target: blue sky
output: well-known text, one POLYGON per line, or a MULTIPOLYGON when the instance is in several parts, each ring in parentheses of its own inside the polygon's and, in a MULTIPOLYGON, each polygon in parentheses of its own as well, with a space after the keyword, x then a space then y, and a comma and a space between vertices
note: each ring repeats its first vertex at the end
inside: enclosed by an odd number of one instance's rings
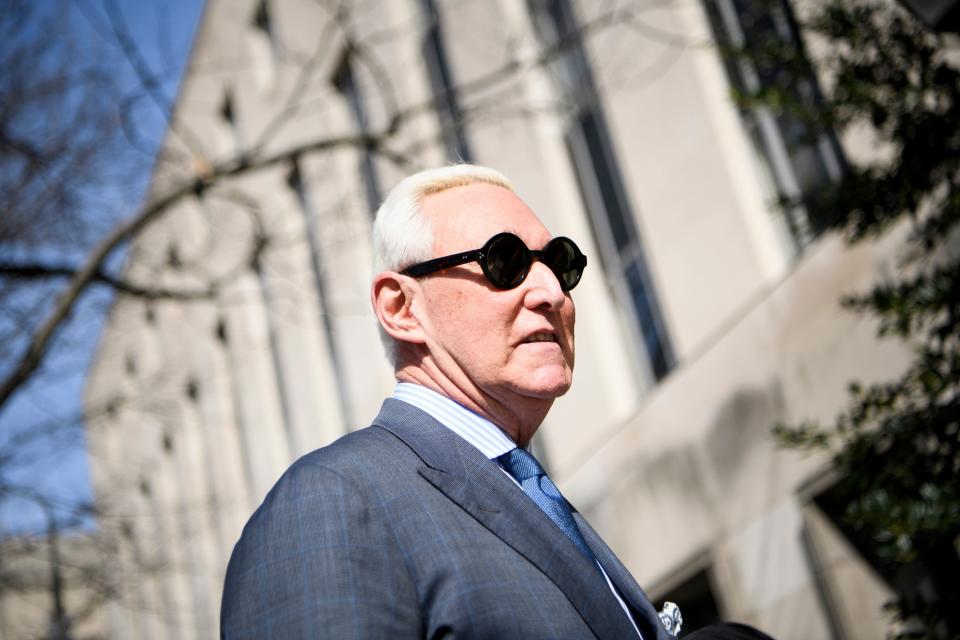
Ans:
MULTIPOLYGON (((30 445, 17 447, 18 463, 0 466, 4 487, 12 484, 25 487, 42 495, 51 502, 65 507, 90 500, 91 490, 80 415, 86 374, 101 330, 104 314, 110 303, 110 292, 99 290, 86 297, 58 337, 41 371, 13 397, 0 414, 0 447, 19 434, 42 434, 49 426, 51 435, 30 439, 30 445)), ((115 43, 105 11, 111 4, 118 9, 145 61, 152 71, 166 79, 162 92, 170 99, 174 97, 203 7, 203 0, 76 0, 70 3, 48 4, 52 11, 68 11, 68 24, 78 40, 103 48, 120 60, 124 59, 115 43)), ((135 209, 149 178, 150 157, 144 157, 143 170, 133 184, 126 182, 97 193, 97 215, 118 217, 135 209)), ((45 526, 44 514, 29 501, 0 494, 0 536, 11 533, 42 530, 45 526)), ((140 134, 155 146, 162 138, 165 127, 161 109, 149 100, 139 102, 136 119, 140 134)), ((135 91, 138 81, 132 67, 126 62, 116 65, 124 85, 135 91)), ((53 296, 58 282, 42 295, 53 296)), ((82 526, 92 526, 92 521, 86 520, 82 526)))

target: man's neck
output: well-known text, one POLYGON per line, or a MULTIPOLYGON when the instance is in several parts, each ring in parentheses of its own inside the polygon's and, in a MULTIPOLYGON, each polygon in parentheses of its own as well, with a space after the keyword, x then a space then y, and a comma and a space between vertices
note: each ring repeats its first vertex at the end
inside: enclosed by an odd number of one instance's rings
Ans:
POLYGON ((455 381, 442 374, 436 367, 419 365, 397 366, 395 373, 397 381, 421 385, 447 397, 493 423, 521 447, 525 447, 541 424, 553 403, 552 399, 531 398, 512 393, 509 398, 499 398, 485 392, 467 379, 455 381))

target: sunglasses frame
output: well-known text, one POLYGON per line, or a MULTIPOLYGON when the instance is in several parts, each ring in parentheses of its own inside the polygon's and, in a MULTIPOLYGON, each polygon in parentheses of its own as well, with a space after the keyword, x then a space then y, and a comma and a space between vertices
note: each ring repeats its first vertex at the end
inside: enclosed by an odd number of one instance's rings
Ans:
POLYGON ((542 250, 535 250, 528 248, 521 238, 510 232, 502 232, 493 236, 479 249, 472 250, 433 259, 407 267, 400 273, 413 277, 421 277, 445 269, 469 263, 475 261, 479 263, 486 279, 494 287, 501 290, 509 290, 517 287, 525 280, 532 266, 534 258, 542 262, 542 257, 554 242, 566 242, 574 249, 573 264, 579 267, 576 279, 569 287, 565 287, 563 278, 547 265, 558 281, 563 291, 569 291, 576 287, 580 280, 587 263, 587 258, 572 240, 563 236, 552 238, 542 250), (500 239, 507 237, 515 238, 527 252, 527 261, 526 266, 518 281, 514 284, 509 286, 502 286, 495 282, 493 277, 489 270, 486 259, 493 244, 500 239))

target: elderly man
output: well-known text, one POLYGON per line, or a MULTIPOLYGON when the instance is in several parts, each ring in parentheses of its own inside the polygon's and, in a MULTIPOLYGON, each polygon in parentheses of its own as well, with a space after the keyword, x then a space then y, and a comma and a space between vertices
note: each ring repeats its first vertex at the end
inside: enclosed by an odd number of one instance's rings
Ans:
POLYGON ((248 523, 229 563, 223 599, 221 629, 224 638, 322 637, 349 638, 671 638, 638 584, 582 517, 566 502, 526 448, 556 398, 570 388, 574 363, 575 308, 571 295, 588 261, 571 239, 553 236, 496 171, 476 166, 462 165, 412 175, 396 186, 379 210, 374 228, 376 261, 371 298, 399 384, 372 424, 298 460, 283 476, 248 523))

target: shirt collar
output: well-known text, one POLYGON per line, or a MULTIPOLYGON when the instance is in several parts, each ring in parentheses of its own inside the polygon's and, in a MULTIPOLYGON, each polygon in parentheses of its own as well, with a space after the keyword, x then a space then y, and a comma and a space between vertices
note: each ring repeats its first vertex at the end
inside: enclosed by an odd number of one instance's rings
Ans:
POLYGON ((407 403, 422 410, 477 448, 488 458, 495 459, 517 447, 516 443, 493 423, 450 399, 428 388, 416 384, 399 382, 395 387, 393 398, 407 403))

